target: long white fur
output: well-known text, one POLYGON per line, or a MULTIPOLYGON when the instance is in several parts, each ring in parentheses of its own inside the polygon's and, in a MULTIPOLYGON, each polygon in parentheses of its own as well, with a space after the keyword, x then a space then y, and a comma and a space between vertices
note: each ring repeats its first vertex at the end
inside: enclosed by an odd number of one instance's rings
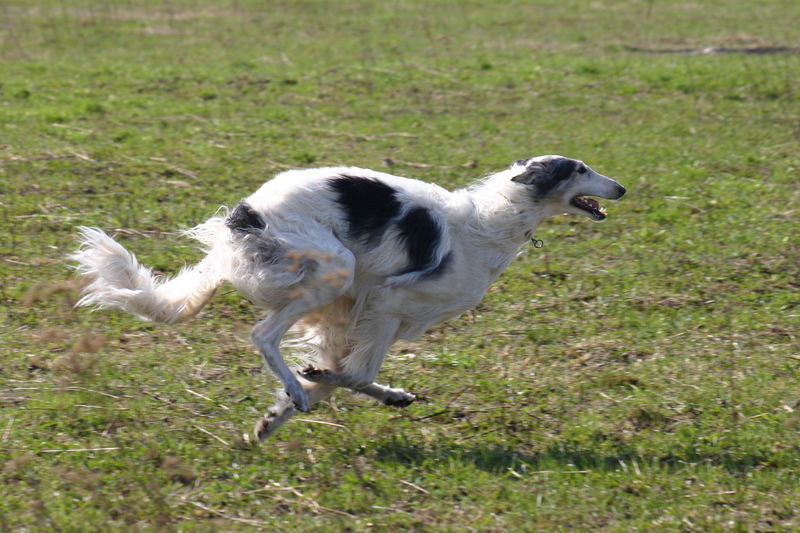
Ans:
POLYGON ((252 338, 270 369, 281 379, 285 391, 255 429, 259 439, 270 435, 297 410, 305 411, 341 386, 365 393, 389 405, 407 406, 415 395, 374 383, 388 349, 399 339, 414 340, 435 324, 454 317, 477 305, 493 281, 503 272, 543 220, 561 213, 587 214, 568 202, 577 195, 618 199, 625 191, 618 183, 587 168, 586 173, 575 174, 544 197, 532 193, 535 183, 519 179, 533 162, 546 163, 560 156, 544 156, 516 163, 467 189, 451 192, 431 184, 364 169, 345 167, 287 171, 275 177, 244 201, 265 220, 264 237, 285 252, 269 264, 257 260, 238 234, 226 225, 227 209, 187 233, 206 246, 207 255, 200 263, 171 278, 160 278, 138 263, 133 255, 99 229, 80 228, 81 249, 71 256, 79 272, 91 279, 79 304, 121 309, 152 322, 172 324, 197 315, 221 284, 229 281, 243 296, 271 313, 253 328, 252 338), (392 227, 372 248, 348 239, 347 222, 328 182, 341 175, 376 179, 395 189, 404 213, 413 206, 425 207, 442 229, 442 238, 434 254, 436 264, 451 253, 453 266, 443 275, 426 279, 422 272, 400 273, 409 260, 392 227), (315 350, 310 371, 304 373, 288 367, 279 351, 280 341, 294 327, 302 341, 315 350))

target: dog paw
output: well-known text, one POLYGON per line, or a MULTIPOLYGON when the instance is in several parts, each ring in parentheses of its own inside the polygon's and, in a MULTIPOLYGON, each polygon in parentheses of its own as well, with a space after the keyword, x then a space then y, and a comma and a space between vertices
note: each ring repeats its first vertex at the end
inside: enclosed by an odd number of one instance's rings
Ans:
POLYGON ((336 382, 334 373, 329 370, 319 369, 311 365, 310 365, 297 373, 306 380, 316 383, 325 384, 332 384, 335 380, 336 382))
POLYGON ((401 389, 393 389, 391 394, 383 401, 384 405, 401 408, 407 407, 414 402, 417 398, 415 394, 407 392, 401 389))
POLYGON ((266 415, 257 421, 254 430, 254 434, 257 440, 262 441, 271 435, 278 428, 272 423, 275 419, 275 413, 267 413, 266 415))
POLYGON ((302 400, 297 401, 292 398, 292 403, 295 410, 305 413, 309 413, 311 410, 311 408, 307 398, 305 398, 304 401, 302 400))
POLYGON ((294 404, 287 398, 282 398, 274 405, 270 409, 262 418, 257 421, 254 430, 255 437, 260 441, 265 439, 277 431, 296 411, 294 404))
POLYGON ((300 411, 306 413, 310 413, 311 409, 310 403, 307 394, 303 391, 302 395, 298 397, 288 393, 293 406, 295 410, 300 411))
POLYGON ((311 408, 308 396, 306 392, 299 383, 293 383, 285 388, 285 392, 292 403, 295 410, 297 410, 306 413, 310 412, 311 408))

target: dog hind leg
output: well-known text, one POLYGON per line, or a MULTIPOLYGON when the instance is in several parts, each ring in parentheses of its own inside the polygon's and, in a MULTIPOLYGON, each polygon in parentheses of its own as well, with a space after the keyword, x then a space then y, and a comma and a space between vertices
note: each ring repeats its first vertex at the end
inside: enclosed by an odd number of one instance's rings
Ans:
MULTIPOLYGON (((257 439, 263 440, 271 435, 291 418, 297 411, 293 402, 287 395, 281 394, 275 403, 262 418, 258 420, 255 426, 254 433, 257 439)), ((302 385, 308 396, 309 403, 312 405, 321 401, 331 394, 337 388, 304 381, 302 385)))
POLYGON ((282 305, 273 306, 274 310, 270 316, 256 325, 251 332, 251 340, 259 350, 266 364, 282 383, 285 389, 276 403, 256 425, 256 437, 263 439, 284 423, 296 411, 308 412, 313 404, 327 396, 336 388, 307 381, 303 384, 285 362, 280 351, 281 340, 292 326, 309 313, 341 296, 351 285, 354 273, 355 259, 351 253, 339 244, 338 250, 334 245, 324 252, 314 252, 318 259, 314 261, 314 266, 300 284, 283 288, 282 305))
POLYGON ((267 366, 283 384, 287 398, 294 406, 298 410, 305 412, 310 411, 310 404, 308 396, 302 386, 284 360, 280 352, 279 346, 282 338, 296 321, 306 314, 306 310, 293 313, 289 307, 275 313, 264 321, 258 323, 251 332, 251 339, 253 343, 259 350, 267 366))

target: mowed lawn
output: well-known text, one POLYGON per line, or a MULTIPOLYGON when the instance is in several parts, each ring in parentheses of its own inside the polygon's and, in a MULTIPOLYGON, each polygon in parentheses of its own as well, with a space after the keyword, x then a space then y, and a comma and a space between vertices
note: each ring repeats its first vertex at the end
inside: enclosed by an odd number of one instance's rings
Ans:
POLYGON ((495 2, 174 0, 4 0, 0 16, 0 531, 351 531, 787 532, 800 530, 800 39, 800 6, 793 0, 495 2), (525 249, 476 309, 389 353, 379 380, 420 394, 421 400, 402 411, 341 391, 310 413, 298 416, 260 446, 245 438, 279 386, 248 340, 261 312, 225 285, 199 317, 179 326, 155 326, 115 311, 74 310, 79 288, 68 262, 79 224, 104 228, 160 273, 171 274, 202 257, 195 244, 180 233, 248 195, 279 170, 339 165, 370 167, 457 189, 520 158, 550 153, 578 158, 624 184, 629 192, 620 202, 604 202, 610 217, 601 225, 573 216, 549 220, 536 232, 544 247, 525 249))

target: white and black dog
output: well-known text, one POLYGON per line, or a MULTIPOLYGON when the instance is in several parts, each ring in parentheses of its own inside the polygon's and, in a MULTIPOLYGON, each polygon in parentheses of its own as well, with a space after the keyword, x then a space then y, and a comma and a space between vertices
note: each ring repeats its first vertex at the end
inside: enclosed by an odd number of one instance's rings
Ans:
POLYGON ((572 212, 602 222, 607 212, 590 196, 616 200, 623 196, 626 188, 575 160, 555 155, 518 160, 506 170, 487 177, 470 188, 451 192, 435 185, 360 168, 342 167, 282 172, 236 206, 192 229, 189 234, 208 247, 205 259, 168 280, 157 277, 114 240, 98 229, 81 228, 81 249, 70 257, 89 281, 79 304, 121 309, 156 323, 177 323, 198 314, 223 282, 228 281, 247 299, 270 313, 252 329, 251 339, 284 387, 272 408, 256 423, 255 434, 260 440, 270 435, 298 410, 305 412, 340 386, 364 393, 388 405, 404 407, 416 400, 413 394, 374 383, 389 348, 398 339, 415 340, 431 327, 477 306, 493 281, 507 268, 521 247, 531 240, 539 223, 553 216, 572 212), (306 369, 290 369, 278 350, 282 339, 292 328, 313 351, 306 369))

